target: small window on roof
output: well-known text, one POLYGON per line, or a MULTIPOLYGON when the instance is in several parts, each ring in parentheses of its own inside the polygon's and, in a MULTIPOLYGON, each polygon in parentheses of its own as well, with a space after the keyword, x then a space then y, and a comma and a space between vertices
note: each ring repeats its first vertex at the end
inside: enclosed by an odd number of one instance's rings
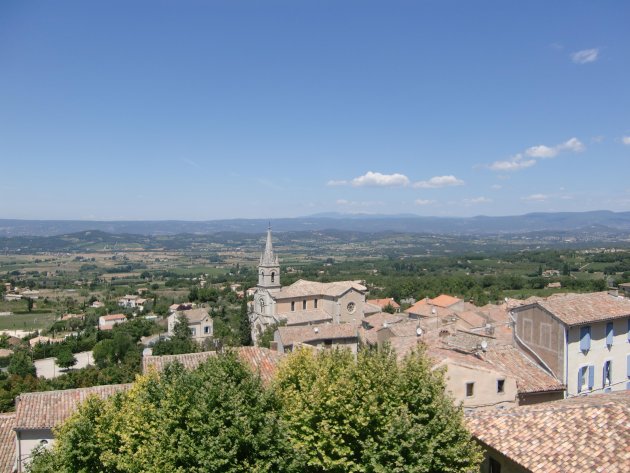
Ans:
POLYGON ((472 397, 474 394, 474 382, 470 382, 466 383, 466 397, 472 397))
POLYGON ((500 379, 498 380, 497 381, 497 393, 504 393, 505 391, 505 381, 504 379, 500 379))

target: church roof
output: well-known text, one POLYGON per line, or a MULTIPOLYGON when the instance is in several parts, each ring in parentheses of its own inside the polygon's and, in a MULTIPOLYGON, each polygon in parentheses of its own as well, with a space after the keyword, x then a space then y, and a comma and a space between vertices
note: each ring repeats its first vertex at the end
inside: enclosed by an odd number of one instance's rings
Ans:
POLYGON ((271 227, 269 227, 267 232, 267 236, 265 250, 261 256, 260 263, 261 266, 275 266, 279 265, 277 255, 274 255, 272 242, 271 227))
POLYGON ((316 323, 329 322, 333 320, 332 316, 322 309, 311 309, 309 310, 303 310, 279 314, 278 315, 280 318, 286 320, 286 326, 302 325, 310 323, 316 323))
POLYGON ((272 294, 275 300, 286 299, 309 296, 323 296, 338 297, 350 290, 353 289, 359 292, 365 292, 368 288, 354 281, 342 281, 326 283, 302 280, 300 279, 291 285, 284 287, 279 291, 272 294))

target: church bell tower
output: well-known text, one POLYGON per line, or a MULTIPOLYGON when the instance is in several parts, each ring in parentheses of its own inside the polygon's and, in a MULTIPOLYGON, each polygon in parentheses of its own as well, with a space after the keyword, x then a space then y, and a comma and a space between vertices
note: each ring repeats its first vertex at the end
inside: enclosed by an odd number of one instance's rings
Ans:
POLYGON ((261 256, 260 263, 258 267, 259 280, 258 281, 258 287, 268 289, 278 289, 281 287, 280 282, 280 267, 278 258, 273 251, 272 241, 271 226, 268 226, 267 237, 265 249, 261 256))

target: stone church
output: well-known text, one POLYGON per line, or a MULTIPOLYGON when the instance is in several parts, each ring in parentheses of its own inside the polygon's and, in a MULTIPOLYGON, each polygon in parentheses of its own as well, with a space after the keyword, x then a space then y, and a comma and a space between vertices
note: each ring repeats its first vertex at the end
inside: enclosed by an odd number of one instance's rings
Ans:
POLYGON ((273 249, 271 228, 269 227, 264 251, 261 256, 258 268, 258 283, 250 309, 250 319, 252 327, 252 338, 256 342, 267 327, 277 324, 284 324, 288 326, 303 326, 307 325, 351 323, 359 325, 369 306, 366 302, 366 287, 355 281, 345 281, 326 283, 299 280, 289 286, 281 287, 281 276, 279 260, 273 249))

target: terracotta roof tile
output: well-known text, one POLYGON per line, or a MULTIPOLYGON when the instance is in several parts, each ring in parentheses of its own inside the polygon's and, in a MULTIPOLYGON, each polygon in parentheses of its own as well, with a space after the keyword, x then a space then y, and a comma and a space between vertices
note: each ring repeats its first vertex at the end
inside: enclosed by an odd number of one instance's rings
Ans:
POLYGON ((608 473, 622 473, 630 471, 630 391, 621 391, 613 393, 585 396, 505 410, 477 411, 467 418, 468 427, 477 439, 533 473, 574 473, 590 471, 600 471, 608 473))
POLYGON ((129 389, 132 384, 120 384, 116 385, 107 385, 67 390, 25 393, 16 398, 16 430, 41 429, 51 429, 67 419, 75 411, 79 404, 93 394, 104 399, 115 393, 129 389))
POLYGON ((324 283, 312 281, 299 280, 289 286, 284 287, 280 290, 271 294, 275 300, 318 295, 336 297, 340 296, 349 290, 353 289, 359 292, 365 292, 368 288, 354 281, 341 281, 328 283, 324 283))
POLYGON ((489 349, 482 355, 485 360, 505 372, 515 377, 517 382, 517 389, 519 393, 528 393, 564 390, 564 386, 560 381, 550 374, 545 371, 526 355, 516 348, 508 345, 494 347, 489 349))
POLYGON ((565 324, 569 326, 584 324, 626 317, 630 316, 630 299, 611 295, 606 292, 596 292, 598 293, 578 294, 567 294, 557 295, 535 302, 541 307, 551 313, 558 319, 565 324))
MULTIPOLYGON (((283 355, 277 352, 261 347, 240 347, 234 349, 242 361, 251 368, 254 373, 259 373, 263 382, 269 382, 275 374, 277 366, 283 355)), ((143 358, 143 373, 152 368, 158 371, 164 370, 167 365, 174 362, 180 362, 187 370, 193 370, 212 356, 217 356, 215 351, 175 355, 153 356, 147 356, 143 358)))
POLYGON ((287 327, 288 326, 311 323, 320 323, 332 321, 334 318, 323 309, 311 309, 309 310, 304 310, 279 314, 278 315, 279 318, 286 320, 287 327))
POLYGON ((390 305, 395 309, 399 309, 400 305, 392 298, 384 298, 380 299, 370 299, 366 302, 377 306, 383 309, 389 305, 390 305))
POLYGON ((283 345, 290 346, 296 343, 306 343, 320 340, 331 339, 338 339, 358 337, 358 328, 352 324, 324 324, 320 325, 303 327, 279 327, 278 332, 283 345))
POLYGON ((0 472, 7 473, 14 471, 16 463, 15 440, 15 434, 14 429, 16 416, 14 412, 9 414, 0 414, 0 472))
POLYGON ((440 307, 446 308, 451 306, 457 303, 462 302, 462 300, 452 296, 444 294, 442 294, 437 297, 429 301, 430 304, 440 307))

